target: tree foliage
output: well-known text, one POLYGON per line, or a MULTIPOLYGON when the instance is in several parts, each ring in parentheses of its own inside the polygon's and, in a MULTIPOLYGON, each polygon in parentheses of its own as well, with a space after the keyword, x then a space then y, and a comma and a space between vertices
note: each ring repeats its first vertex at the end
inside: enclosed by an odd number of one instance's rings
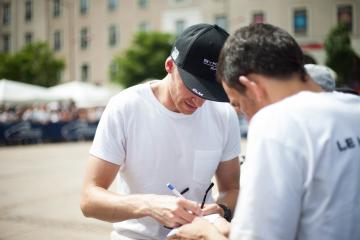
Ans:
POLYGON ((164 77, 166 73, 164 67, 164 62, 170 53, 173 39, 173 36, 169 34, 157 32, 140 32, 136 34, 130 47, 124 52, 120 54, 113 59, 110 74, 112 81, 118 82, 125 87, 129 87, 137 84, 147 79, 160 79, 164 77))
POLYGON ((47 87, 55 85, 59 82, 60 78, 60 74, 64 67, 64 61, 56 59, 54 55, 47 45, 47 44, 40 42, 32 44, 29 44, 25 46, 18 52, 14 54, 0 54, 0 79, 3 78, 47 87))
POLYGON ((354 85, 354 81, 359 81, 359 75, 356 71, 357 66, 359 58, 351 47, 351 43, 350 34, 345 24, 340 24, 331 29, 325 41, 326 61, 326 65, 333 69, 337 74, 337 85, 341 86, 346 85, 350 87, 354 85))

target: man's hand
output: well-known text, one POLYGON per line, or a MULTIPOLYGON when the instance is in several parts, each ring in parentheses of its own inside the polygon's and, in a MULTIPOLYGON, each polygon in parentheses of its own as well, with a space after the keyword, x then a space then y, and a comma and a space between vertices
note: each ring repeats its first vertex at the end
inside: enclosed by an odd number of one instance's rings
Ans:
POLYGON ((163 195, 148 195, 147 203, 148 207, 146 215, 152 217, 160 223, 168 227, 174 228, 192 222, 196 216, 200 216, 202 212, 198 203, 185 199, 171 196, 163 195))
POLYGON ((203 217, 204 216, 212 214, 216 214, 216 213, 223 217, 224 216, 224 212, 222 208, 217 204, 216 203, 213 203, 209 204, 205 204, 203 209, 202 210, 203 217))
POLYGON ((204 216, 212 214, 218 214, 223 217, 221 217, 215 220, 215 222, 213 222, 213 224, 221 234, 227 237, 228 237, 230 230, 230 225, 228 221, 227 223, 227 220, 223 218, 224 214, 224 210, 217 204, 215 203, 211 203, 213 204, 205 204, 203 210, 202 208, 203 213, 203 217, 204 216))
POLYGON ((225 219, 221 217, 219 217, 219 218, 215 220, 213 224, 218 231, 223 235, 226 237, 229 237, 230 232, 230 228, 231 226, 229 222, 225 219))
MULTIPOLYGON (((206 220, 198 217, 197 216, 191 224, 187 224, 179 228, 176 234, 168 238, 168 240, 180 239, 189 240, 203 239, 204 240, 221 240, 226 239, 217 229, 215 226, 206 220)), ((218 218, 221 219, 223 218, 218 218)))

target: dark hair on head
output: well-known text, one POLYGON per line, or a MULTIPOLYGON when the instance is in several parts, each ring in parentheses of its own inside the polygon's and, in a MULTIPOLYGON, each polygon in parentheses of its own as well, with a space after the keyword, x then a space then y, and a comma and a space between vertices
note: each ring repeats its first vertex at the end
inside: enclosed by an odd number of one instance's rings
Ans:
POLYGON ((255 24, 241 28, 228 38, 220 54, 217 69, 217 75, 218 81, 225 81, 226 84, 237 89, 238 91, 243 92, 244 88, 238 81, 239 77, 254 73, 285 80, 295 74, 299 75, 303 81, 306 81, 306 73, 303 65, 303 52, 293 37, 285 31, 275 26, 268 24, 255 24))

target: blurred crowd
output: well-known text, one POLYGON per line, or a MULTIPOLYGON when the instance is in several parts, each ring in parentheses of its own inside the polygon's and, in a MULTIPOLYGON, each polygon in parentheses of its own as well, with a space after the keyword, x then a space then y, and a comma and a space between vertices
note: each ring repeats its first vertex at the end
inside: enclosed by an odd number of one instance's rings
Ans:
POLYGON ((78 120, 91 123, 92 122, 98 122, 105 107, 83 108, 77 108, 74 102, 52 102, 46 104, 42 103, 25 106, 10 106, 12 105, 4 106, 0 106, 0 123, 13 123, 23 121, 29 121, 35 123, 46 124, 50 123, 67 122, 78 120))

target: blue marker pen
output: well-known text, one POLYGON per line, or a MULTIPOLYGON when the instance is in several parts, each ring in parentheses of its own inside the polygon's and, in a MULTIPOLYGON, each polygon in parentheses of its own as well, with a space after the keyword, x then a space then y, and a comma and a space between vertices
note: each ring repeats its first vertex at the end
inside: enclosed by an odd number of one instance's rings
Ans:
POLYGON ((167 186, 170 191, 176 196, 182 198, 184 198, 184 196, 179 193, 181 192, 177 192, 179 191, 175 188, 175 186, 170 183, 167 183, 167 186))

